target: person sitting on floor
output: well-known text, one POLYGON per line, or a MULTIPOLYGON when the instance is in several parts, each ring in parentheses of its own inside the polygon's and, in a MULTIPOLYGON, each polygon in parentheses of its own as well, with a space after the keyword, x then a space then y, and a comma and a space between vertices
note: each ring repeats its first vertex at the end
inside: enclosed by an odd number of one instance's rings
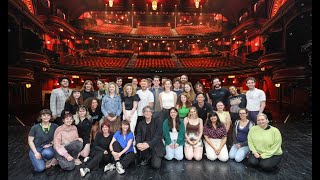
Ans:
POLYGON ((241 162, 246 156, 249 153, 250 149, 249 151, 247 136, 249 131, 254 125, 255 124, 251 121, 247 119, 248 111, 246 108, 241 108, 239 111, 239 113, 240 119, 235 121, 235 124, 233 130, 233 144, 229 152, 229 158, 231 159, 235 159, 236 162, 241 162))
POLYGON ((183 119, 181 119, 178 115, 178 110, 174 107, 173 107, 169 109, 169 118, 164 121, 163 126, 163 131, 164 139, 166 147, 166 153, 165 157, 167 160, 171 160, 174 158, 178 160, 182 160, 183 158, 183 149, 184 143, 185 129, 183 119))
POLYGON ((260 167, 264 170, 269 171, 275 170, 275 167, 279 164, 282 157, 282 147, 281 149, 282 141, 282 137, 280 131, 275 127, 269 125, 269 121, 266 115, 262 113, 257 115, 257 125, 253 126, 249 131, 248 136, 248 144, 251 151, 248 161, 250 165, 260 167))
POLYGON ((92 170, 94 169, 98 169, 100 165, 109 163, 113 161, 113 160, 109 146, 112 139, 113 135, 110 131, 110 126, 108 123, 104 122, 101 125, 101 132, 98 132, 94 141, 92 151, 91 151, 89 156, 84 159, 84 165, 80 170, 80 175, 83 177, 92 170))
POLYGON ((130 129, 130 124, 128 120, 123 120, 121 123, 121 129, 117 131, 115 133, 109 146, 111 153, 112 154, 115 161, 116 161, 115 165, 110 163, 105 166, 104 171, 104 172, 109 171, 116 169, 119 174, 121 174, 125 173, 125 169, 135 160, 135 157, 133 145, 134 136, 130 129))
POLYGON ((145 106, 142 110, 144 116, 144 120, 140 121, 137 127, 136 143, 136 147, 139 158, 141 161, 141 165, 145 165, 148 164, 150 158, 151 160, 151 167, 156 168, 154 169, 159 169, 161 165, 162 157, 164 157, 165 153, 165 148, 164 144, 162 140, 163 133, 162 127, 163 121, 162 121, 158 118, 156 118, 152 117, 153 111, 151 106, 145 106))
POLYGON ((55 156, 60 166, 63 170, 73 170, 75 167, 75 165, 80 165, 81 161, 78 159, 80 151, 81 151, 83 146, 83 142, 82 138, 79 138, 77 127, 74 125, 72 125, 73 121, 73 117, 71 113, 67 113, 62 117, 64 117, 63 122, 63 124, 57 128, 54 134, 54 142, 55 156))
POLYGON ((35 172, 41 172, 45 170, 45 169, 56 165, 57 163, 56 159, 54 157, 54 150, 52 146, 53 139, 54 133, 58 126, 57 124, 53 123, 50 122, 50 121, 52 117, 52 112, 48 109, 44 109, 40 111, 40 115, 38 119, 41 122, 32 126, 29 132, 28 137, 28 143, 30 147, 29 156, 33 167, 35 172))
POLYGON ((212 161, 216 160, 218 158, 220 161, 225 162, 228 160, 228 151, 226 145, 227 137, 227 133, 226 129, 224 125, 220 120, 219 115, 215 112, 214 112, 209 113, 209 114, 204 127, 204 136, 205 140, 204 143, 205 145, 207 158, 212 161))

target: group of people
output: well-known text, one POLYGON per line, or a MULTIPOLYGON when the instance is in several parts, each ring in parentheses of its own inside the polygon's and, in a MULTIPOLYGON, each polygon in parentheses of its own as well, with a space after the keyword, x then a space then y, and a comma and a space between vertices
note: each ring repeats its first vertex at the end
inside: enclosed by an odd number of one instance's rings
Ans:
POLYGON ((115 170, 121 175, 137 159, 142 166, 150 163, 152 168, 160 168, 163 157, 168 160, 182 160, 185 156, 186 160, 201 160, 204 154, 212 161, 218 159, 224 162, 230 158, 240 162, 247 157, 250 165, 260 167, 265 170, 272 170, 279 163, 282 156, 281 146, 282 142, 281 134, 277 128, 269 125, 268 117, 263 113, 266 103, 266 98, 263 91, 255 87, 255 79, 251 77, 247 78, 246 83, 249 89, 245 94, 239 94, 235 86, 230 86, 229 90, 222 87, 219 78, 214 78, 212 88, 208 93, 204 93, 204 86, 200 83, 196 83, 193 87, 185 74, 173 80, 163 79, 160 83, 160 76, 155 76, 151 79, 141 79, 139 88, 137 82, 127 83, 122 88, 122 78, 117 78, 116 83, 112 82, 106 83, 102 80, 97 80, 98 91, 94 90, 92 80, 86 80, 81 90, 69 88, 70 78, 64 77, 59 79, 60 88, 53 90, 50 99, 50 109, 42 109, 37 123, 31 128, 28 138, 30 149, 29 155, 35 172, 41 172, 50 167, 59 164, 63 170, 72 170, 76 165, 80 165, 80 175, 84 176, 92 170, 103 167, 104 172, 115 170))

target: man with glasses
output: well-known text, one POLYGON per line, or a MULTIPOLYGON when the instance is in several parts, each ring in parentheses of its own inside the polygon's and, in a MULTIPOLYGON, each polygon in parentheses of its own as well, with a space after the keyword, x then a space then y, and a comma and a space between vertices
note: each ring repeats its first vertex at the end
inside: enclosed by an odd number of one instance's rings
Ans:
POLYGON ((151 167, 158 169, 160 168, 162 159, 166 153, 164 144, 163 144, 162 140, 163 134, 162 125, 162 121, 153 117, 153 115, 152 117, 153 111, 151 106, 145 106, 142 111, 143 111, 144 120, 140 122, 139 123, 137 127, 136 144, 137 153, 142 165, 144 165, 148 164, 149 160, 151 161, 151 167))

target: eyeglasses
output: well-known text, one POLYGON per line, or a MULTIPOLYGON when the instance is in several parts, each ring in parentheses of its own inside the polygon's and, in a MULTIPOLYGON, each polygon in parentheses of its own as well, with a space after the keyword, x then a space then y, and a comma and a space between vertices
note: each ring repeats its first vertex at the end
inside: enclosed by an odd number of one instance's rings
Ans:
POLYGON ((248 114, 246 113, 238 113, 241 114, 248 114))

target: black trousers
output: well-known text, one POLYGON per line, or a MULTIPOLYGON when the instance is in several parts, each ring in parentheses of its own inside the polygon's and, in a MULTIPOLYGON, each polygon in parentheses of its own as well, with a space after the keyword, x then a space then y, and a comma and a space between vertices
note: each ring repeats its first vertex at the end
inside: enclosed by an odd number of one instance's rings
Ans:
MULTIPOLYGON (((128 153, 124 153, 120 158, 120 160, 119 160, 123 167, 124 168, 126 169, 133 161, 134 163, 135 157, 135 156, 134 152, 130 152, 128 153)), ((121 152, 123 149, 119 143, 118 141, 115 141, 112 145, 114 151, 117 152, 121 152)))
POLYGON ((161 165, 162 157, 156 155, 156 153, 149 148, 143 151, 141 151, 137 149, 137 151, 139 155, 140 160, 142 161, 146 160, 150 155, 151 157, 150 156, 151 161, 151 167, 156 168, 154 169, 159 169, 161 165))
POLYGON ((262 168, 262 169, 266 171, 270 171, 274 170, 274 167, 276 167, 278 163, 279 164, 282 157, 282 155, 275 155, 269 158, 266 159, 256 158, 251 152, 248 159, 249 164, 253 166, 257 167, 257 166, 262 168))
POLYGON ((101 165, 105 165, 112 162, 113 161, 113 157, 110 153, 106 154, 105 155, 103 151, 98 151, 94 150, 92 154, 90 154, 89 159, 85 164, 85 166, 91 170, 94 169, 99 169, 100 164, 101 165))

